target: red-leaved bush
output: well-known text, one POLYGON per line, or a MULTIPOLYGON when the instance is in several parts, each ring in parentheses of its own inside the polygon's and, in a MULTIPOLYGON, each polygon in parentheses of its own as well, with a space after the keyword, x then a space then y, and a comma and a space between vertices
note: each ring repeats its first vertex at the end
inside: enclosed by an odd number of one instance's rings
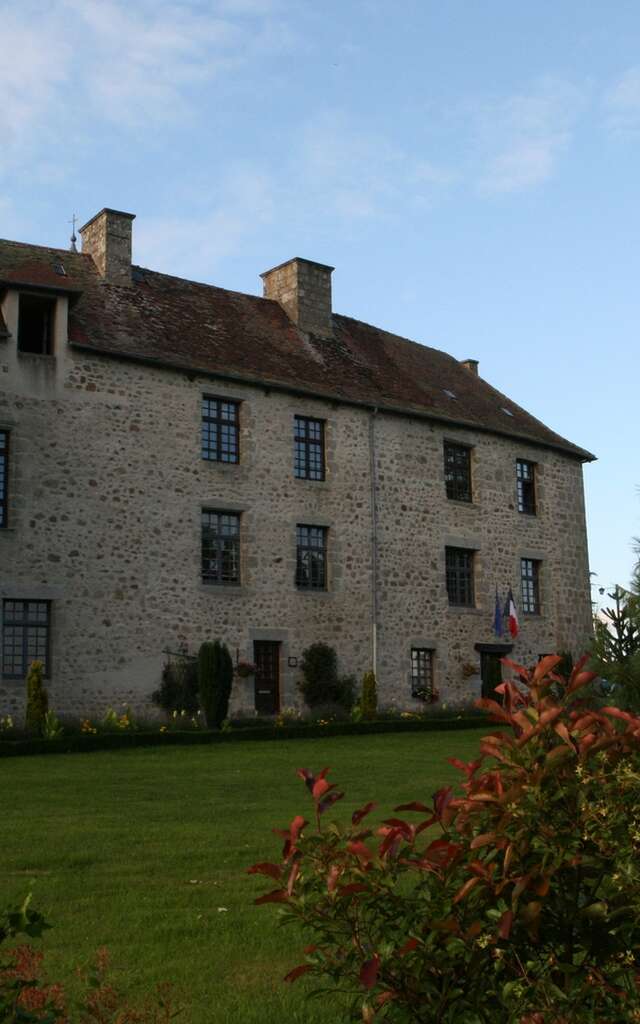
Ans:
POLYGON ((301 922, 312 943, 305 950, 305 960, 286 976, 289 982, 306 973, 353 995, 352 1019, 441 1024, 621 1024, 640 1019, 640 719, 613 707, 592 709, 583 696, 594 677, 580 661, 567 681, 554 672, 561 659, 549 655, 532 671, 505 660, 519 679, 498 686, 503 704, 485 698, 477 702, 502 729, 483 737, 477 759, 467 764, 451 759, 462 775, 458 794, 449 786, 437 792, 429 806, 421 799, 395 808, 395 815, 370 828, 364 823, 376 805, 370 802, 354 813, 348 826, 322 823, 322 814, 344 795, 327 779, 327 768, 317 774, 300 770, 314 808, 314 828, 299 815, 285 831, 281 862, 256 864, 248 871, 267 876, 276 886, 255 902, 277 903, 285 920, 301 922))
POLYGON ((26 1024, 30 1022, 41 1024, 169 1024, 180 1012, 175 1003, 168 985, 159 985, 154 996, 135 1008, 109 981, 109 956, 105 949, 99 950, 90 972, 78 972, 83 982, 83 995, 71 1003, 62 985, 48 982, 43 971, 44 954, 26 943, 3 951, 0 960, 0 1024, 26 1024))

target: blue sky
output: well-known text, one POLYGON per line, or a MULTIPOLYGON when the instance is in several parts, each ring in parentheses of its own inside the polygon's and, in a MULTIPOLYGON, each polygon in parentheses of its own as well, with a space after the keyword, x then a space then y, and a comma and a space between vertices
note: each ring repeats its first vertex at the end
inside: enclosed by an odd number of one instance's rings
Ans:
POLYGON ((72 213, 83 222, 105 205, 134 212, 134 260, 146 266, 248 292, 260 292, 259 273, 296 254, 334 265, 334 309, 479 362, 482 375, 553 428, 598 455, 599 461, 585 469, 592 567, 600 584, 627 583, 632 563, 631 537, 640 533, 638 434, 640 226, 640 4, 618 0, 608 4, 548 0, 325 0, 321 3, 286 0, 37 0, 0 0, 3 46, 0 76, 0 236, 65 247, 72 213))

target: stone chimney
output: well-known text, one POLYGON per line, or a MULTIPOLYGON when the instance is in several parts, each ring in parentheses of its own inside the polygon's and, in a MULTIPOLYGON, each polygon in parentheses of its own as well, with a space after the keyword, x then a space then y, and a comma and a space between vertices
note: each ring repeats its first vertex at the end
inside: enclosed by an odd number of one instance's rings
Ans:
POLYGON ((279 302, 291 320, 303 331, 326 337, 332 336, 332 325, 331 273, 335 268, 300 258, 294 258, 262 274, 264 297, 279 302))
POLYGON ((474 359, 460 360, 462 366, 463 366, 477 377, 479 374, 479 361, 474 359))
POLYGON ((131 277, 132 243, 132 222, 136 215, 105 208, 98 213, 80 229, 82 240, 82 252, 91 255, 101 276, 111 284, 130 286, 132 282, 131 277))

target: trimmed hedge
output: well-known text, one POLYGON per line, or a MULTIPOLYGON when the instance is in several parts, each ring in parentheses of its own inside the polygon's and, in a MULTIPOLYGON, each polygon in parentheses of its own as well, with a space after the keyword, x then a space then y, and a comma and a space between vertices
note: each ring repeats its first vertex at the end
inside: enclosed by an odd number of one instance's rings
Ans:
POLYGON ((292 724, 279 727, 269 726, 238 728, 228 732, 204 731, 131 732, 96 734, 74 734, 51 740, 36 738, 17 740, 0 740, 0 757, 34 754, 53 754, 174 745, 190 745, 228 743, 256 740, 279 740, 313 738, 331 736, 453 730, 483 727, 484 723, 477 717, 457 718, 412 719, 395 721, 336 722, 321 726, 317 724, 292 724))

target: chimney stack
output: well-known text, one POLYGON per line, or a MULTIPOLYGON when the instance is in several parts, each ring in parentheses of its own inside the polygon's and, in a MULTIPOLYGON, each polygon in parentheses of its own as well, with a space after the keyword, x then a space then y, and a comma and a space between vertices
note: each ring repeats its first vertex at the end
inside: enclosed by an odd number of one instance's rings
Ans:
POLYGON ((461 365, 463 366, 477 377, 479 374, 479 361, 474 359, 468 359, 464 360, 461 360, 461 365))
POLYGON ((300 258, 294 258, 262 274, 264 297, 279 302, 291 320, 303 331, 329 338, 333 334, 332 323, 331 275, 334 268, 300 258))
POLYGON ((130 286, 132 282, 131 277, 132 243, 132 222, 136 215, 105 208, 88 221, 80 230, 82 241, 82 252, 91 255, 101 276, 110 284, 130 286))

